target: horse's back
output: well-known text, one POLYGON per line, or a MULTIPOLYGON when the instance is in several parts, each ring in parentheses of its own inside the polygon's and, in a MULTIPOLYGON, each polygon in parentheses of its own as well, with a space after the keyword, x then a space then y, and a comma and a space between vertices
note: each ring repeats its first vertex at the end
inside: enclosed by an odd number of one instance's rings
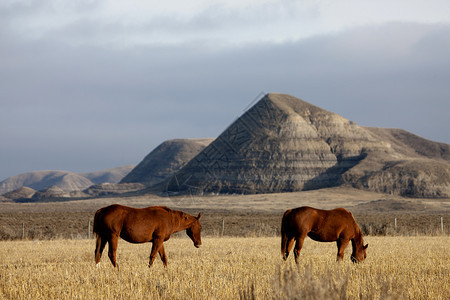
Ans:
POLYGON ((309 222, 309 221, 314 219, 320 214, 321 210, 317 209, 307 206, 302 206, 304 207, 299 207, 294 209, 288 210, 285 215, 287 220, 293 222, 291 221, 309 222))
POLYGON ((338 208, 331 210, 325 210, 304 206, 293 209, 287 210, 283 216, 282 227, 282 231, 290 235, 297 235, 301 236, 307 234, 314 239, 321 240, 332 240, 338 237, 342 232, 348 228, 352 229, 354 225, 354 220, 352 214, 343 208, 338 208))
POLYGON ((166 230, 167 228, 172 226, 172 210, 166 207, 160 206, 154 206, 150 207, 138 209, 134 209, 130 210, 124 220, 124 225, 130 227, 145 227, 149 230, 166 230))
POLYGON ((312 207, 306 206, 297 208, 286 211, 287 215, 292 215, 299 219, 320 219, 337 218, 348 219, 353 218, 352 214, 344 208, 337 208, 330 210, 317 209, 312 207))

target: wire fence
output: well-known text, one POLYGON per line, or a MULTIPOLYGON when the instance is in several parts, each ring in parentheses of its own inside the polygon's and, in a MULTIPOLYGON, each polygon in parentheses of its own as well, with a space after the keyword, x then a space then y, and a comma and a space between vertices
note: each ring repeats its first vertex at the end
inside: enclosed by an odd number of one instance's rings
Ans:
MULTIPOLYGON (((448 235, 450 231, 450 225, 447 221, 447 217, 432 215, 399 216, 401 217, 381 215, 354 215, 364 235, 375 236, 412 236, 429 235, 433 236, 448 235)), ((58 222, 47 223, 36 220, 32 221, 13 222, 6 224, 0 220, 0 240, 22 240, 61 239, 93 239, 95 236, 92 231, 93 223, 93 218, 80 220, 79 224, 75 224, 61 220, 58 222)), ((222 216, 218 215, 213 218, 208 218, 207 213, 202 222, 202 236, 240 236, 238 237, 246 236, 252 237, 265 236, 279 236, 280 232, 281 217, 277 215, 251 215, 231 216, 233 215, 222 216)))

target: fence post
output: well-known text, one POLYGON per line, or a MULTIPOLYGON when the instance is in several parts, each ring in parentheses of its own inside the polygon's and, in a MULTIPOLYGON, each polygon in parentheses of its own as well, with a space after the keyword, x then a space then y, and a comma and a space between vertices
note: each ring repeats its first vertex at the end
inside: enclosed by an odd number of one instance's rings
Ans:
POLYGON ((90 239, 91 235, 91 223, 89 219, 88 224, 88 239, 90 239))
POLYGON ((444 233, 443 218, 443 217, 440 218, 441 224, 441 232, 444 233))
POLYGON ((397 218, 395 218, 394 221, 394 227, 396 231, 397 229, 397 218))
POLYGON ((223 238, 224 232, 224 219, 222 219, 222 231, 221 235, 223 238))
POLYGON ((22 240, 26 239, 25 238, 25 235, 24 222, 22 224, 22 240))

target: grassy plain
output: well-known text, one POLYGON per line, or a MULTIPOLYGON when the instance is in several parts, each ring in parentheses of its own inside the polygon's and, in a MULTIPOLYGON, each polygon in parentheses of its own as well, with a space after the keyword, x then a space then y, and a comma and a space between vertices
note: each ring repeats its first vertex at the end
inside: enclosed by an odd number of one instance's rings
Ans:
POLYGON ((409 237, 381 237, 369 236, 364 239, 369 245, 367 260, 360 264, 352 264, 349 258, 351 246, 347 249, 344 262, 335 263, 336 248, 335 243, 318 243, 307 239, 301 254, 301 261, 297 266, 291 256, 286 263, 281 260, 279 237, 204 237, 202 247, 196 250, 188 238, 178 237, 170 239, 165 245, 169 261, 166 269, 158 259, 150 270, 147 266, 150 244, 133 245, 121 240, 118 249, 119 272, 112 268, 105 250, 100 268, 95 268, 93 253, 95 245, 93 239, 29 241, 0 241, 0 299, 236 299, 240 298, 267 299, 450 299, 450 251, 450 236, 432 237, 417 236, 409 237))
POLYGON ((343 188, 332 188, 321 190, 279 194, 243 195, 213 195, 198 197, 160 197, 155 195, 121 198, 106 198, 46 203, 0 203, 0 299, 252 299, 450 299, 450 254, 448 250, 450 246, 450 199, 413 199, 343 188), (119 272, 113 269, 105 251, 100 268, 95 268, 94 257, 95 240, 87 239, 89 226, 97 209, 114 203, 138 207, 164 205, 194 214, 202 212, 202 247, 197 250, 183 232, 173 236, 165 245, 169 266, 165 269, 158 258, 150 270, 147 266, 151 244, 135 245, 120 240, 118 251, 119 272), (279 232, 282 213, 287 209, 305 205, 326 209, 344 207, 351 211, 366 235, 365 241, 369 243, 368 259, 361 264, 353 265, 350 260, 351 245, 347 250, 344 263, 335 263, 336 243, 318 243, 307 239, 301 254, 301 262, 296 266, 291 256, 287 262, 281 261, 279 232), (397 218, 397 229, 393 226, 397 218), (441 231, 441 217, 444 225, 441 231))

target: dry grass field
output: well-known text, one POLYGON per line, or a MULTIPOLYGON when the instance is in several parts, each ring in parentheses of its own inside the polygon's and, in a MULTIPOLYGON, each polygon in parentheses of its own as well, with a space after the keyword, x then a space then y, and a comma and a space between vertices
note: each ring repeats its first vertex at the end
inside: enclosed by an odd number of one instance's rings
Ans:
POLYGON ((333 188, 318 191, 278 194, 244 195, 217 195, 171 198, 152 195, 124 198, 103 198, 75 201, 44 203, 0 203, 0 299, 267 299, 450 299, 450 238, 449 234, 450 199, 414 199, 341 188, 333 188), (100 268, 95 268, 94 257, 95 239, 87 239, 89 225, 97 209, 113 203, 141 207, 156 205, 164 205, 194 214, 202 212, 202 247, 197 250, 183 232, 174 235, 165 245, 169 266, 165 269, 158 257, 151 269, 147 267, 151 244, 136 245, 120 240, 118 251, 119 272, 111 266, 105 250, 100 268), (344 263, 335 263, 336 243, 317 243, 307 238, 301 254, 301 261, 297 266, 291 256, 287 262, 281 261, 279 232, 283 210, 304 205, 327 209, 340 206, 351 210, 366 236, 365 241, 369 243, 368 260, 354 266, 349 259, 351 246, 347 249, 344 263), (440 224, 441 216, 444 221, 443 233, 440 224))
POLYGON ((351 246, 347 249, 344 262, 335 263, 336 248, 335 243, 320 243, 307 239, 301 254, 301 261, 297 266, 291 256, 286 263, 281 260, 279 237, 203 237, 203 247, 196 249, 188 238, 178 237, 170 239, 165 245, 169 261, 166 269, 158 259, 150 270, 147 266, 150 244, 134 245, 120 240, 118 252, 119 271, 114 270, 105 252, 100 267, 96 269, 93 256, 94 239, 29 241, 0 241, 0 299, 239 299, 446 299, 450 299, 450 240, 449 236, 433 237, 379 237, 369 236, 364 239, 369 243, 368 259, 360 264, 352 264, 349 258, 351 246))

